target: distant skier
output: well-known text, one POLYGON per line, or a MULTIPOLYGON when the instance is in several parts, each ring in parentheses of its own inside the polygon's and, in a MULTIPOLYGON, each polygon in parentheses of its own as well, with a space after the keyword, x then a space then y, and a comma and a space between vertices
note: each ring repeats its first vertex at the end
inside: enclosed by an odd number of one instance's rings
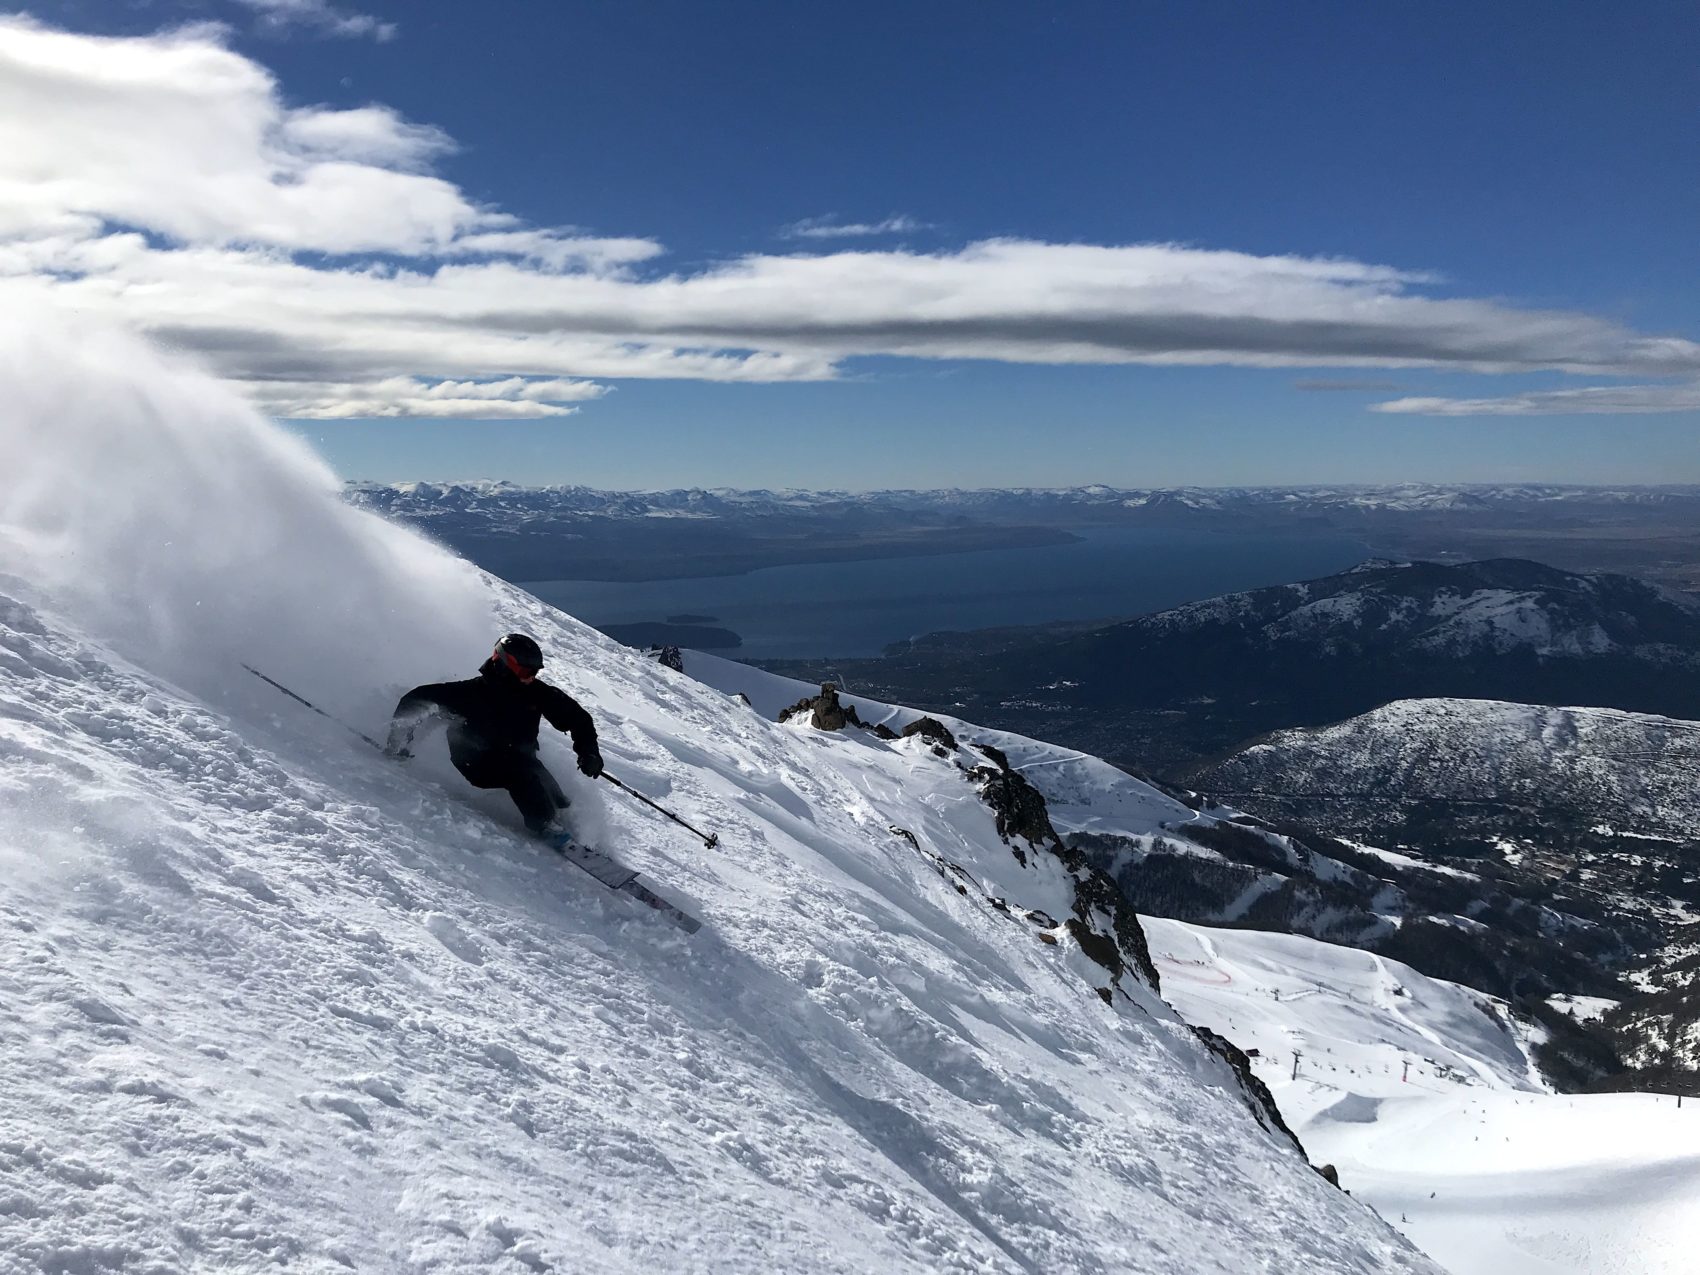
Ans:
POLYGON ((451 761, 474 787, 507 790, 532 834, 545 835, 570 801, 537 756, 540 719, 571 736, 581 772, 594 779, 604 771, 595 728, 589 713, 567 694, 537 678, 544 661, 538 644, 528 636, 512 632, 500 639, 474 679, 419 686, 404 695, 396 707, 385 749, 386 754, 407 759, 415 732, 431 718, 446 719, 451 761))

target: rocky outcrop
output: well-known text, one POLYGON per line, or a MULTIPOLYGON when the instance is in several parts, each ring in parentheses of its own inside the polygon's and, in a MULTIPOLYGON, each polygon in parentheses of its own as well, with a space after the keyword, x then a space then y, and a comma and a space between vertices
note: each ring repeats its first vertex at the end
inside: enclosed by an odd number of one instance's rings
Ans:
POLYGON ((956 738, 940 721, 930 716, 923 716, 905 727, 900 734, 906 738, 920 736, 933 744, 935 752, 942 757, 957 750, 958 744, 956 738))
POLYGON ((974 767, 969 776, 980 784, 980 796, 993 811, 998 832, 1024 867, 1028 864, 1028 853, 1020 843, 1047 850, 1061 861, 1075 881, 1074 916, 1065 921, 1065 927, 1083 953, 1110 972, 1113 981, 1130 968, 1156 992, 1161 983, 1134 907, 1111 878, 1090 862, 1085 854, 1064 844, 1051 823, 1045 798, 1025 777, 1011 767, 1006 754, 994 746, 982 744, 974 746, 996 765, 974 767))
POLYGON ((837 685, 830 683, 822 683, 818 696, 806 697, 780 712, 777 720, 782 723, 807 711, 811 716, 811 723, 815 728, 830 731, 842 730, 847 724, 866 729, 873 729, 860 719, 853 704, 847 705, 840 703, 837 685))
MULTIPOLYGON (((1073 914, 1060 924, 1082 953, 1109 973, 1111 986, 1094 989, 1108 1001, 1117 980, 1130 969, 1156 992, 1160 981, 1134 908, 1110 877, 1092 864, 1084 853, 1063 843, 1051 822, 1044 796, 1012 767, 1005 752, 987 743, 971 746, 992 764, 976 764, 963 758, 964 747, 946 725, 934 717, 921 717, 904 728, 901 738, 923 740, 938 758, 956 758, 993 814, 998 833, 1022 867, 1030 867, 1032 853, 1041 849, 1059 858, 1075 882, 1073 914)), ((833 732, 853 725, 891 739, 899 738, 882 724, 874 727, 861 720, 854 705, 841 702, 836 683, 822 683, 819 695, 805 697, 779 713, 781 723, 807 713, 812 727, 833 732)), ((967 894, 976 883, 966 869, 919 842, 911 831, 894 827, 892 831, 921 852, 960 893, 967 894)), ((1048 917, 1040 938, 1055 944, 1057 924, 1048 917)), ((988 903, 1002 911, 1010 910, 1005 900, 986 895, 988 903)))
MULTIPOLYGON (((839 701, 837 685, 823 682, 819 695, 805 698, 780 711, 777 720, 782 723, 803 713, 809 713, 811 724, 818 729, 835 731, 851 725, 869 731, 878 738, 887 741, 897 740, 901 737, 883 722, 870 724, 861 719, 854 705, 839 701)), ((934 725, 943 730, 943 726, 935 721, 934 725)), ((913 732, 906 730, 905 735, 913 732)))
POLYGON ((999 834, 1007 841, 1018 837, 1034 843, 1061 848, 1061 842, 1050 821, 1044 797, 1021 775, 1010 766, 1006 754, 993 746, 981 744, 975 747, 995 763, 995 767, 980 766, 971 771, 971 777, 980 782, 982 799, 993 809, 999 834))
MULTIPOLYGON (((1194 1024, 1191 1029, 1209 1049, 1226 1063, 1238 1078, 1248 1106, 1261 1125, 1268 1131, 1285 1137, 1302 1155, 1306 1155, 1303 1146, 1283 1118, 1268 1087, 1255 1075, 1248 1055, 1231 1041, 1208 1028, 1194 1024)), ((1337 1178, 1331 1180, 1338 1186, 1337 1178)))

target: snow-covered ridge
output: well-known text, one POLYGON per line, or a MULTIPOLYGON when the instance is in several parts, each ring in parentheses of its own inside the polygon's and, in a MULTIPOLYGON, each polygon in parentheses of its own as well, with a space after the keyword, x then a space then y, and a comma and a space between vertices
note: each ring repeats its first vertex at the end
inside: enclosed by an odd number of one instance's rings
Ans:
POLYGON ((1574 574, 1528 561, 1506 559, 1451 565, 1432 563, 1366 563, 1328 578, 1205 599, 1126 623, 1126 631, 1176 635, 1211 629, 1236 629, 1271 647, 1295 646, 1335 654, 1357 651, 1381 655, 1398 646, 1425 658, 1455 658, 1475 653, 1502 655, 1523 651, 1545 658, 1584 658, 1622 653, 1683 666, 1695 664, 1694 644, 1700 637, 1700 599, 1626 576, 1574 574))
POLYGON ((1396 701, 1354 719, 1324 727, 1283 731, 1247 748, 1211 770, 1212 786, 1245 800, 1258 791, 1393 797, 1408 802, 1439 800, 1501 803, 1535 809, 1550 807, 1561 794, 1565 806, 1595 812, 1617 829, 1692 844, 1700 835, 1700 723, 1612 709, 1547 707, 1482 700, 1428 699, 1396 701))
POLYGON ((1428 1271, 1432 1266, 1259 1123, 1231 1070, 1132 972, 1110 979, 1067 929, 991 905, 1063 887, 1055 860, 1014 854, 962 767, 916 739, 895 744, 782 726, 713 689, 672 674, 412 535, 346 506, 323 468, 211 383, 119 338, 0 333, 0 375, 22 389, 0 419, 10 465, 0 477, 0 861, 0 1005, 0 1251, 26 1269, 161 1270, 290 1266, 390 1270, 1428 1271), (436 753, 403 770, 243 671, 248 661, 371 734, 403 686, 468 671, 508 627, 536 634, 558 679, 596 715, 611 771, 721 835, 719 853, 570 772, 570 753, 551 740, 544 755, 570 782, 581 833, 623 855, 708 924, 688 942, 517 836, 502 802, 468 793, 436 753), (979 889, 960 889, 921 848, 957 863, 979 889))

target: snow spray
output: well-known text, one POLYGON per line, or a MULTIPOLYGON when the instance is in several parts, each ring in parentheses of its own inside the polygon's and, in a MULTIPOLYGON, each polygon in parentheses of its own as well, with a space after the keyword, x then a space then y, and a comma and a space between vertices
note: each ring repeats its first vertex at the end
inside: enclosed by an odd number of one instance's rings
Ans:
POLYGON ((237 716, 275 713, 269 693, 241 670, 247 660, 305 688, 346 717, 375 727, 400 685, 470 674, 501 629, 491 590, 477 569, 423 537, 345 504, 337 476, 303 442, 267 420, 233 390, 193 364, 121 331, 35 314, 0 319, 0 537, 0 572, 23 580, 42 605, 152 673, 237 716))

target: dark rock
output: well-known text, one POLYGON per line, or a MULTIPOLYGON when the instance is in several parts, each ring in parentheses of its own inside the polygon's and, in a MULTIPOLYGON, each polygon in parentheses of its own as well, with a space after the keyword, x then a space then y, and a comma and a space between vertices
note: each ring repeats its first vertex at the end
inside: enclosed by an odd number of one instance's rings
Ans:
POLYGON ((816 728, 824 730, 840 730, 851 721, 851 713, 846 711, 839 701, 837 687, 831 683, 825 683, 812 705, 812 723, 816 728))
POLYGON ((969 773, 981 786, 981 797, 994 811, 998 833, 1006 841, 1018 836, 1034 843, 1060 848, 1061 843, 1050 821, 1044 797, 1022 776, 1010 767, 1006 755, 991 745, 977 745, 980 751, 997 763, 997 768, 979 766, 969 773))
POLYGON ((657 659, 660 664, 677 672, 684 673, 685 669, 684 663, 680 649, 677 645, 668 644, 661 647, 657 659))
POLYGON ((940 721, 930 716, 923 716, 905 727, 900 734, 905 738, 919 736, 950 751, 956 751, 958 744, 954 736, 940 721))
POLYGON ((1050 823, 1045 797, 1011 766, 1005 753, 993 746, 977 743, 978 750, 997 764, 997 768, 979 766, 969 773, 980 785, 981 797, 993 810, 999 832, 1025 867, 1028 859, 1015 842, 1017 837, 1054 852, 1075 879, 1074 919, 1067 922, 1071 933, 1086 954, 1117 977, 1130 967, 1155 991, 1160 990, 1160 980, 1134 907, 1112 878, 1091 863, 1085 853, 1063 844, 1050 823), (1098 928, 1097 917, 1105 918, 1112 929, 1108 935, 1098 928))
POLYGON ((841 730, 848 724, 866 728, 857 714, 853 705, 843 705, 839 702, 837 685, 830 683, 823 683, 819 695, 806 698, 781 711, 777 720, 783 722, 803 712, 810 712, 812 725, 819 729, 832 731, 841 730))
POLYGON ((1111 878, 1088 863, 1083 855, 1065 848, 1058 855, 1077 877, 1075 909, 1077 915, 1084 923, 1097 914, 1109 919, 1116 947, 1125 965, 1132 967, 1154 991, 1160 992, 1160 978, 1149 952, 1148 943, 1134 907, 1111 878))
POLYGON ((1116 941, 1100 933, 1078 918, 1070 918, 1066 923, 1066 928, 1086 956, 1109 971, 1114 978, 1123 972, 1124 962, 1116 941))
POLYGON ((1338 1171, 1333 1164, 1313 1165, 1320 1176, 1337 1188, 1340 1186, 1338 1171))
POLYGON ((1254 1073, 1248 1055, 1226 1038, 1206 1027, 1191 1024, 1192 1030, 1207 1047, 1227 1064, 1237 1077, 1248 1107, 1266 1130, 1286 1137, 1303 1157, 1305 1149, 1282 1117, 1269 1089, 1254 1073))

